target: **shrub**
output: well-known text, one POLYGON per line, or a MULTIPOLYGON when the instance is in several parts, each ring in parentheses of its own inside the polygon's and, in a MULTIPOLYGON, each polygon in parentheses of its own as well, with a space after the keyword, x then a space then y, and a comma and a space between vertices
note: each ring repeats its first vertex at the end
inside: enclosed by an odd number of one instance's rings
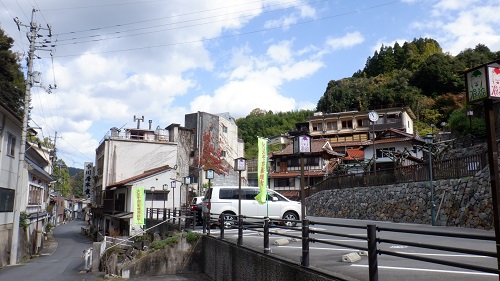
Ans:
POLYGON ((155 241, 151 243, 150 247, 155 250, 164 248, 168 245, 173 245, 178 243, 180 236, 181 235, 177 235, 175 236, 169 237, 163 240, 155 241))
POLYGON ((28 214, 25 212, 21 212, 20 215, 20 222, 19 220, 20 226, 24 229, 26 229, 29 225, 30 223, 28 219, 28 214))
POLYGON ((183 235, 186 237, 186 241, 190 244, 192 245, 196 243, 199 239, 201 236, 201 234, 196 232, 188 232, 183 235))

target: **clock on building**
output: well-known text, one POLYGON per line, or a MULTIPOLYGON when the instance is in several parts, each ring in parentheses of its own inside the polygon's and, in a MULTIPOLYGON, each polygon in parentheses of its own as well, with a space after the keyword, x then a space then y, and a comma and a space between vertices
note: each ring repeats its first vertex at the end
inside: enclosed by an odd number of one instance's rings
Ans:
POLYGON ((379 119, 379 116, 377 112, 375 111, 371 111, 368 113, 368 117, 370 121, 375 122, 379 119))

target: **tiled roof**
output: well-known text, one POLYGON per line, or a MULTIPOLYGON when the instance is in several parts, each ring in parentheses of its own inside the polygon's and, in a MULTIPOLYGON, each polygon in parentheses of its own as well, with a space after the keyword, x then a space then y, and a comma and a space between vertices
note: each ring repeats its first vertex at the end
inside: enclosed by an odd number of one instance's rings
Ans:
POLYGON ((148 170, 147 170, 143 173, 120 181, 106 187, 109 188, 116 187, 129 184, 135 181, 160 173, 172 169, 169 165, 165 165, 160 167, 148 170))
POLYGON ((363 159, 364 157, 364 151, 360 149, 347 149, 347 154, 345 158, 344 156, 344 160, 348 160, 363 159))

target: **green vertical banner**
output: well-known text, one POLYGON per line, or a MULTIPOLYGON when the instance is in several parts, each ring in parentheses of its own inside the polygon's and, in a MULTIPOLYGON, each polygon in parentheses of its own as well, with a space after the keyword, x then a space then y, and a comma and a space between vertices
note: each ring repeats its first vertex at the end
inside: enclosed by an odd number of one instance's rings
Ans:
POLYGON ((261 204, 265 204, 267 201, 267 197, 268 167, 267 168, 268 161, 268 146, 267 148, 268 143, 267 139, 258 137, 258 142, 258 172, 257 170, 258 176, 258 185, 260 189, 260 193, 254 198, 261 204))
POLYGON ((133 189, 133 215, 134 225, 145 225, 145 216, 146 212, 145 205, 145 192, 144 187, 138 187, 133 189))

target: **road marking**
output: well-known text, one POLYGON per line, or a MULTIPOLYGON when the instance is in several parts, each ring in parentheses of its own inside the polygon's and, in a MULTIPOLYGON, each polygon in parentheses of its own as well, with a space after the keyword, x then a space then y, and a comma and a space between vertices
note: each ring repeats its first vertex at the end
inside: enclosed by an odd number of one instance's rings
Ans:
MULTIPOLYGON (((494 276, 498 276, 498 274, 489 273, 477 272, 458 271, 446 270, 429 269, 417 268, 396 267, 383 266, 378 266, 379 269, 388 269, 397 270, 418 271, 432 272, 445 273, 453 273, 458 274, 473 275, 494 276)), ((350 266, 355 267, 361 267, 368 268, 368 265, 351 264, 350 266)))
POLYGON ((458 254, 440 254, 424 253, 420 253, 402 252, 396 252, 398 253, 412 255, 431 256, 453 257, 458 257, 477 258, 494 258, 492 257, 476 255, 458 254))
MULTIPOLYGON (((329 248, 315 247, 311 247, 308 249, 321 250, 339 251, 359 251, 358 249, 344 248, 329 248)), ((298 249, 302 249, 302 247, 296 246, 277 246, 277 248, 289 248, 298 249)))

